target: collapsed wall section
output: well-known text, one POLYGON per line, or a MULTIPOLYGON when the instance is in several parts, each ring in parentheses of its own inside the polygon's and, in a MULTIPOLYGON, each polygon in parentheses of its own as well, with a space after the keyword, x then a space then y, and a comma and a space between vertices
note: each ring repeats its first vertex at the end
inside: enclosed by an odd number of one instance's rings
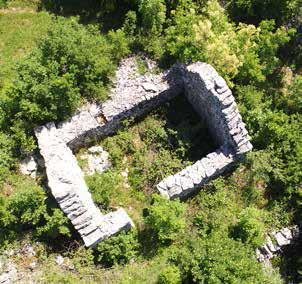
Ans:
POLYGON ((180 69, 176 66, 164 72, 157 74, 150 73, 143 75, 139 75, 135 59, 131 57, 122 61, 116 73, 115 86, 110 92, 108 100, 101 104, 87 104, 69 120, 58 124, 58 130, 64 142, 72 149, 76 149, 82 146, 88 145, 91 141, 95 141, 112 134, 122 126, 122 122, 127 119, 138 117, 145 114, 151 110, 156 108, 165 102, 177 96, 183 91, 183 87, 180 69))
POLYGON ((82 171, 78 165, 75 157, 72 152, 61 138, 53 122, 46 125, 35 129, 35 134, 37 138, 40 152, 44 159, 48 181, 48 185, 53 195, 57 201, 60 207, 70 220, 81 236, 86 246, 93 246, 98 242, 116 233, 122 229, 126 229, 132 227, 132 222, 125 211, 121 209, 103 216, 94 203, 86 185, 82 171))

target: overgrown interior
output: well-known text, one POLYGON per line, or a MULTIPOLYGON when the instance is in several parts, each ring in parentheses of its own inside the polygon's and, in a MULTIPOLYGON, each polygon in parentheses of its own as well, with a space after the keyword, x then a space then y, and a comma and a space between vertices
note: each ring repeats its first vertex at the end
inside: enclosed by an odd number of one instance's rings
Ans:
MULTIPOLYGON (((201 119, 187 99, 183 92, 170 101, 163 104, 157 109, 137 119, 124 121, 124 127, 115 134, 94 143, 103 146, 105 150, 109 152, 110 157, 113 161, 113 167, 109 172, 123 171, 123 168, 129 167, 130 185, 137 189, 149 193, 156 192, 155 185, 168 175, 173 174, 200 159, 215 150, 218 146, 212 138, 205 121, 201 119), (141 183, 137 181, 143 176, 148 176, 148 181, 141 183), (166 162, 166 166, 162 167, 158 161, 166 162), (164 157, 165 161, 161 161, 164 157)), ((79 156, 85 151, 86 147, 79 150, 77 155, 80 166, 84 162, 79 156)))

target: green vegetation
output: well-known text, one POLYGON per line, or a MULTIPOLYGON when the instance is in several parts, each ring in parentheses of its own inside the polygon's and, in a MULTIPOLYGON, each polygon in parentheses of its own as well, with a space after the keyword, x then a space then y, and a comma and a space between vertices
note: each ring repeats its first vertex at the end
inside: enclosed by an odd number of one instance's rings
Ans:
POLYGON ((10 13, 12 12, 5 13, 0 10, 0 87, 4 86, 6 80, 13 78, 13 77, 16 72, 14 66, 17 61, 24 56, 25 56, 32 50, 35 45, 36 40, 45 35, 48 28, 51 23, 51 17, 48 13, 42 12, 37 14, 26 10, 24 13, 10 13))
POLYGON ((172 265, 168 265, 170 266, 165 267, 163 271, 160 273, 158 283, 163 284, 176 284, 181 283, 181 275, 179 270, 177 266, 172 265))
MULTIPOLYGON (((262 243, 266 232, 302 221, 301 167, 302 163, 302 130, 301 109, 302 105, 301 44, 301 1, 239 0, 218 1, 214 0, 128 0, 102 1, 0 0, 0 250, 20 247, 23 241, 34 240, 39 273, 32 276, 45 283, 273 283, 281 283, 278 268, 285 281, 301 282, 301 249, 297 246, 272 262, 276 271, 266 272, 255 259, 254 249, 262 243), (145 55, 157 60, 163 69, 179 61, 186 63, 199 60, 212 64, 231 86, 254 146, 254 151, 248 154, 245 160, 226 175, 204 186, 197 195, 185 201, 168 201, 156 195, 155 186, 162 178, 190 164, 215 148, 207 131, 186 101, 178 98, 138 121, 130 121, 115 135, 98 142, 109 152, 113 166, 105 173, 87 177, 87 183, 96 203, 104 213, 124 207, 135 222, 136 230, 118 235, 99 244, 95 250, 83 248, 78 236, 45 187, 45 177, 30 180, 20 175, 17 168, 19 160, 36 147, 32 129, 39 124, 66 119, 86 100, 105 101, 112 76, 120 59, 130 53, 138 54, 137 64, 140 73, 146 73, 145 55), (55 257, 59 252, 70 262, 60 266, 54 266, 55 257)), ((30 260, 14 256, 14 261, 21 265, 30 260)))
POLYGON ((122 232, 116 236, 113 237, 98 244, 96 251, 97 256, 97 260, 110 267, 111 266, 118 263, 127 263, 137 255, 138 251, 139 245, 136 233, 132 231, 128 233, 122 232))
POLYGON ((54 239, 60 234, 70 236, 69 224, 68 220, 54 202, 48 197, 43 189, 35 184, 32 180, 16 176, 11 176, 6 182, 2 190, 0 198, 0 217, 1 231, 0 235, 1 245, 7 244, 15 238, 17 237, 17 233, 25 232, 32 229, 34 235, 48 240, 54 239))
POLYGON ((184 232, 185 226, 186 225, 184 217, 184 213, 186 208, 184 204, 177 201, 170 201, 163 197, 156 195, 155 194, 153 202, 149 209, 148 215, 145 219, 146 224, 154 231, 159 242, 166 243, 175 240, 180 232, 184 232))

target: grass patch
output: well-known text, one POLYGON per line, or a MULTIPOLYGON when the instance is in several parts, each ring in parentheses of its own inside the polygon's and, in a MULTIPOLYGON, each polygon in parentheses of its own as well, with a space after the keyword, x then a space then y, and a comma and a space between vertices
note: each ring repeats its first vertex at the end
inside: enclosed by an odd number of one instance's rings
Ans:
POLYGON ((39 6, 41 2, 41 0, 9 0, 11 1, 6 1, 8 2, 7 5, 8 8, 15 8, 32 9, 37 9, 39 6))
POLYGON ((36 40, 46 33, 47 29, 51 23, 51 16, 47 13, 43 12, 39 13, 31 12, 15 12, 17 13, 1 11, 0 9, 0 86, 3 86, 5 82, 14 76, 14 66, 18 60, 20 58, 30 52, 35 45, 36 40))

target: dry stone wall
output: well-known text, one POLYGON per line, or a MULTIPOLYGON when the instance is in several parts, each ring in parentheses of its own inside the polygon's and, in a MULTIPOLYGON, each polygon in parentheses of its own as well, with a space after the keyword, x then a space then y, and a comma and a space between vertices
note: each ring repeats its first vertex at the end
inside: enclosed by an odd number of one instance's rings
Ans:
POLYGON ((139 75, 137 69, 136 62, 133 57, 123 60, 116 73, 115 86, 110 93, 109 99, 102 104, 87 104, 76 114, 69 120, 58 124, 58 130, 64 142, 68 144, 73 149, 77 149, 78 147, 87 145, 92 141, 94 141, 113 133, 119 128, 125 119, 137 117, 142 115, 180 94, 183 86, 180 74, 180 70, 177 66, 169 70, 159 74, 155 74, 149 73, 145 75, 139 75))
POLYGON ((132 222, 125 211, 121 209, 103 216, 94 203, 85 183, 83 174, 77 162, 75 157, 70 149, 62 139, 53 122, 34 130, 37 138, 41 154, 44 158, 49 188, 62 209, 81 236, 86 246, 93 246, 98 242, 116 233, 122 229, 128 228, 132 226, 132 222))
POLYGON ((280 230, 276 232, 272 232, 267 238, 266 243, 262 246, 256 249, 256 256, 259 262, 266 262, 282 251, 283 246, 291 245, 299 241, 300 240, 301 242, 301 226, 296 225, 296 226, 291 227, 287 228, 283 228, 280 230))
POLYGON ((196 188, 201 186, 224 171, 235 161, 240 159, 241 155, 252 149, 249 136, 238 110, 237 105, 231 91, 228 87, 224 79, 220 77, 213 67, 205 63, 198 62, 186 67, 182 67, 182 75, 185 94, 191 104, 203 120, 205 120, 212 135, 219 147, 215 152, 209 154, 194 164, 175 174, 166 178, 159 183, 157 187, 161 194, 169 198, 184 197, 192 193, 196 188))
POLYGON ((111 90, 109 99, 102 104, 87 104, 82 108, 70 119, 57 125, 50 123, 35 130, 41 154, 44 158, 49 187, 60 206, 80 234, 87 246, 92 246, 107 237, 132 226, 132 221, 123 209, 103 216, 94 204, 72 150, 88 145, 94 141, 113 133, 120 127, 125 119, 140 116, 178 95, 185 93, 188 99, 202 119, 206 121, 211 132, 217 143, 217 150, 178 173, 166 178, 157 185, 159 192, 169 198, 182 197, 186 196, 212 178, 220 174, 226 169, 244 153, 252 149, 245 127, 231 92, 225 82, 210 65, 203 63, 196 63, 189 66, 176 65, 169 70, 158 74, 147 73, 139 76, 135 59, 130 57, 122 62, 116 74, 115 87, 111 90))

